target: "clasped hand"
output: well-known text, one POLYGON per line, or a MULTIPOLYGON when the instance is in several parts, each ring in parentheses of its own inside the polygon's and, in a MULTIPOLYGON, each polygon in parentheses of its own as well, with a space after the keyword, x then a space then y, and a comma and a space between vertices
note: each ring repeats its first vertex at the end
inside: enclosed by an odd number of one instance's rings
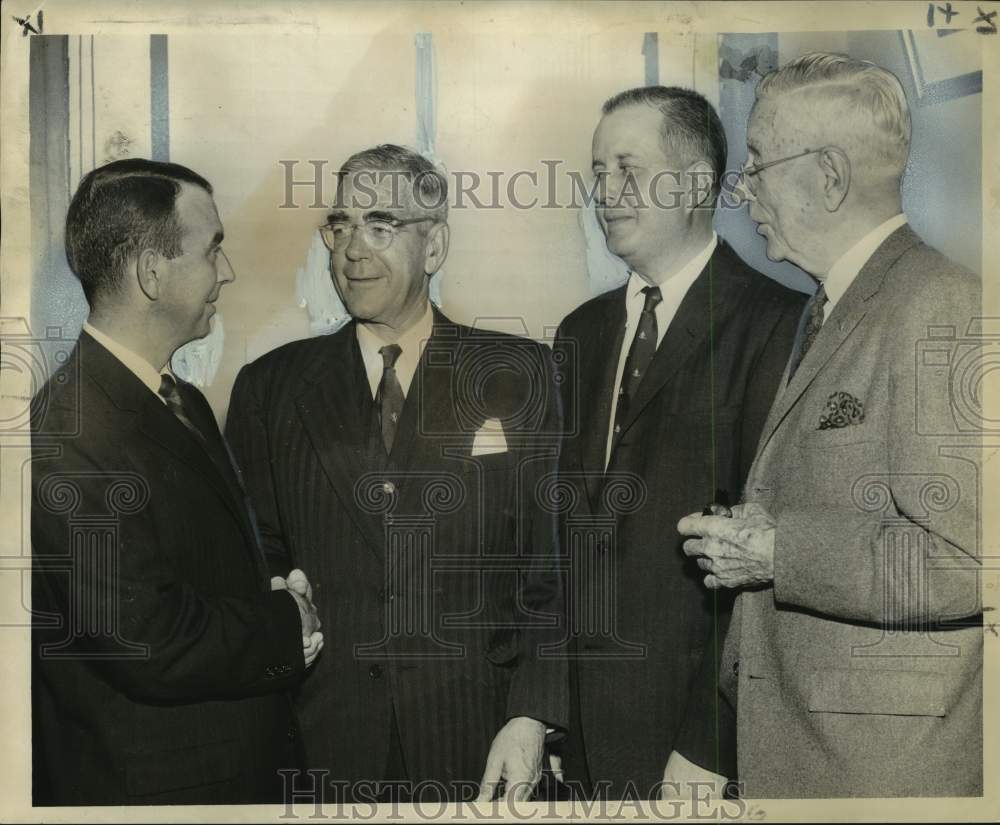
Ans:
POLYGON ((321 625, 317 612, 312 600, 313 594, 311 584, 303 571, 295 568, 284 578, 277 576, 271 579, 271 590, 286 589, 298 605, 302 626, 303 646, 306 668, 313 664, 323 646, 323 635, 319 632, 321 625))
POLYGON ((735 506, 732 517, 694 513, 681 519, 677 525, 681 535, 696 536, 685 541, 683 547, 685 553, 695 558, 700 568, 707 573, 703 582, 710 589, 751 587, 769 583, 774 579, 774 557, 775 523, 762 504, 748 503, 735 506))

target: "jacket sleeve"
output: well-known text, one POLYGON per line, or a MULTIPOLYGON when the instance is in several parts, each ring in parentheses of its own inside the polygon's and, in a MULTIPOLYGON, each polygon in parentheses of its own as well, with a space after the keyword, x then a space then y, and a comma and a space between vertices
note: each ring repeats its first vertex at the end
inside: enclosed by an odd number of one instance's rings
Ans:
POLYGON ((249 498, 254 511, 263 551, 271 576, 286 576, 293 566, 281 529, 271 470, 270 441, 267 430, 262 394, 251 365, 242 368, 237 376, 231 395, 225 433, 237 463, 241 469, 249 498))
MULTIPOLYGON (((691 762, 713 772, 731 778, 736 776, 736 722, 733 708, 720 693, 720 685, 726 674, 722 673, 722 645, 727 633, 732 613, 732 593, 715 593, 716 630, 706 647, 701 666, 691 690, 682 728, 677 738, 675 749, 691 762)), ((776 309, 761 315, 768 325, 761 331, 762 341, 759 353, 749 373, 743 402, 739 454, 740 475, 744 482, 753 461, 762 429, 775 397, 792 347, 806 296, 789 293, 776 309)))
POLYGON ((80 437, 63 439, 58 455, 37 444, 32 470, 32 542, 39 610, 50 614, 51 623, 35 620, 41 639, 50 643, 40 656, 82 656, 120 691, 136 701, 179 702, 257 695, 288 690, 305 671, 298 606, 287 592, 260 592, 249 598, 228 597, 190 583, 175 571, 169 529, 149 511, 157 502, 119 514, 114 530, 102 535, 103 541, 81 542, 78 530, 81 521, 99 522, 113 497, 129 496, 120 479, 129 473, 141 478, 125 461, 113 468, 80 445, 80 437))
POLYGON ((525 617, 520 634, 518 665, 513 677, 507 703, 507 717, 528 716, 543 722, 551 729, 567 729, 569 724, 569 683, 568 664, 565 653, 566 625, 563 598, 562 576, 559 567, 558 517, 546 497, 546 489, 554 481, 557 468, 561 427, 560 403, 553 378, 552 358, 548 348, 540 346, 538 350, 540 361, 539 375, 544 376, 540 386, 533 389, 544 393, 540 412, 522 434, 524 457, 519 463, 523 476, 519 483, 519 517, 525 539, 521 550, 525 560, 518 597, 521 615, 525 617))
POLYGON ((885 449, 885 472, 852 480, 842 499, 785 511, 778 515, 775 537, 775 600, 842 619, 905 627, 970 618, 980 613, 979 499, 982 425, 968 380, 975 380, 979 349, 968 337, 972 322, 982 314, 979 280, 965 271, 927 272, 910 280, 905 293, 893 297, 897 304, 876 344, 888 366, 888 427, 872 449, 885 449), (934 345, 927 358, 922 351, 927 343, 934 345))
POLYGON ((722 647, 731 620, 732 594, 716 591, 713 595, 715 601, 716 627, 706 646, 699 669, 691 689, 681 728, 675 742, 674 749, 695 765, 731 779, 736 777, 736 725, 735 712, 720 692, 722 647))

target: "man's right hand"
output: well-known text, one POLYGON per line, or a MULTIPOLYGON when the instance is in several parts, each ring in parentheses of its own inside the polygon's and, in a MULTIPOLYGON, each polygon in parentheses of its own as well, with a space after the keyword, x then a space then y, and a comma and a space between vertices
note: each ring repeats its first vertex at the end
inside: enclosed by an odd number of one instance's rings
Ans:
POLYGON ((299 609, 302 625, 303 647, 307 667, 313 663, 323 645, 323 636, 319 632, 321 625, 316 608, 312 601, 312 587, 303 571, 299 569, 293 569, 286 578, 276 577, 271 578, 271 590, 286 589, 295 601, 299 609))
POLYGON ((299 608, 302 625, 303 637, 308 637, 320 629, 321 625, 316 609, 311 600, 291 587, 287 590, 295 600, 299 608))
POLYGON ((309 668, 315 661, 323 647, 323 634, 317 631, 313 633, 308 637, 303 636, 303 649, 306 668, 309 668))

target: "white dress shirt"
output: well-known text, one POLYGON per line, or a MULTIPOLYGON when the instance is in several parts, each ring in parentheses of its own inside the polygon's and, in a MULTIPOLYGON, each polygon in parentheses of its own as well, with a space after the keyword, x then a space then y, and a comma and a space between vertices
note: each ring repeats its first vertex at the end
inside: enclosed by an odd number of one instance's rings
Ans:
MULTIPOLYGON (((402 349, 395 363, 395 370, 405 399, 420 361, 424 349, 433 329, 433 313, 429 302, 425 312, 418 322, 405 331, 395 343, 402 349)), ((384 369, 384 360, 379 350, 391 342, 382 340, 373 330, 363 323, 357 323, 356 328, 358 341, 372 395, 375 399, 381 381, 384 369)))
MULTIPOLYGON (((706 265, 714 252, 719 240, 714 231, 708 245, 674 273, 668 275, 658 285, 661 291, 661 301, 654 310, 657 323, 657 344, 658 348, 684 297, 706 265)), ((645 302, 645 296, 642 290, 651 285, 634 271, 630 275, 626 288, 626 325, 614 383, 606 443, 605 470, 610 461, 618 396, 625 364, 645 302)))
POLYGON ((829 317, 837 303, 853 282, 864 266, 878 248, 894 231, 907 222, 905 214, 899 213, 876 227, 858 241, 839 258, 830 269, 823 284, 827 298, 827 302, 824 308, 824 321, 829 317))
POLYGON ((155 396, 161 403, 166 404, 165 400, 159 393, 162 375, 167 374, 174 378, 168 364, 162 371, 158 371, 149 362, 89 323, 85 321, 82 329, 106 349, 143 383, 155 396))

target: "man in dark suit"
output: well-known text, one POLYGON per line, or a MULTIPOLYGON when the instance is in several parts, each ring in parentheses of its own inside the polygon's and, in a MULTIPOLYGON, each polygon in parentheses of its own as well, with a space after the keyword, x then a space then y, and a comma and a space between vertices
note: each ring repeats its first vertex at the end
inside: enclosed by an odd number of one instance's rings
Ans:
POLYGON ((429 302, 428 283, 448 252, 447 181, 425 158, 403 147, 384 145, 353 155, 340 170, 337 204, 320 231, 329 249, 334 286, 354 320, 330 336, 298 341, 275 350, 241 370, 233 391, 226 430, 245 475, 274 572, 307 566, 322 600, 327 649, 300 692, 307 765, 341 785, 330 792, 355 798, 404 798, 411 793, 447 798, 492 797, 501 779, 515 798, 525 798, 538 778, 546 732, 566 725, 566 661, 544 655, 543 645, 559 641, 561 609, 554 516, 536 502, 536 488, 554 473, 560 420, 547 349, 533 342, 454 324, 429 302))
POLYGON ((761 80, 748 126, 748 163, 743 176, 750 215, 768 241, 768 257, 793 261, 818 281, 794 353, 763 431, 744 497, 731 518, 689 516, 679 524, 711 587, 739 591, 721 668, 723 692, 738 709, 738 776, 750 797, 980 796, 983 792, 983 641, 980 548, 983 420, 978 388, 983 360, 981 279, 922 242, 902 212, 901 181, 909 154, 911 119, 902 86, 896 76, 872 63, 836 54, 803 54, 761 80))
POLYGON ((573 723, 563 754, 565 775, 608 797, 657 795, 660 781, 721 780, 733 775, 731 721, 716 698, 719 630, 725 626, 727 605, 704 594, 696 569, 683 555, 674 517, 739 491, 791 345, 804 298, 750 269, 712 229, 712 218, 726 159, 726 141, 717 114, 702 96, 680 88, 648 87, 622 92, 606 102, 593 141, 593 167, 598 179, 597 213, 609 247, 631 270, 627 284, 588 301, 563 320, 557 339, 567 431, 560 464, 560 479, 577 490, 575 506, 568 508, 562 534, 573 569, 569 618, 576 653, 572 674, 573 723))
POLYGON ((83 179, 68 210, 66 252, 92 310, 72 355, 34 398, 32 423, 33 667, 33 802, 37 805, 99 805, 269 802, 282 800, 281 768, 296 768, 296 723, 286 690, 297 682, 322 647, 316 616, 299 573, 289 582, 270 582, 241 485, 207 402, 195 388, 172 376, 169 357, 182 344, 206 334, 221 287, 235 277, 221 248, 223 232, 207 180, 182 166, 131 158, 96 169, 83 179))

